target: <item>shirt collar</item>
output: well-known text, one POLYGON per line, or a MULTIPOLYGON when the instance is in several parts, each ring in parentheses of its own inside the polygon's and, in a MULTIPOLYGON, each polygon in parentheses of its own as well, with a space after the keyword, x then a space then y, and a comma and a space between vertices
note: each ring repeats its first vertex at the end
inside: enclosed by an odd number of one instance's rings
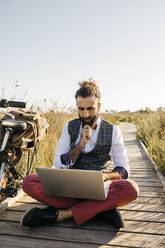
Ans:
POLYGON ((97 128, 93 130, 95 130, 99 128, 100 126, 101 120, 100 116, 99 116, 96 122, 97 127, 95 127, 97 128))

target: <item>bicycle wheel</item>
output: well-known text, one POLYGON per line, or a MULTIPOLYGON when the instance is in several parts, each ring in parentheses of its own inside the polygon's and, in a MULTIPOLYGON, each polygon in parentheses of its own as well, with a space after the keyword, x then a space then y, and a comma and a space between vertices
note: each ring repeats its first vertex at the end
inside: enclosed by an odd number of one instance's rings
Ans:
POLYGON ((18 185, 16 183, 16 175, 14 178, 14 174, 11 167, 7 164, 5 160, 2 159, 0 165, 0 199, 2 199, 4 197, 13 197, 17 195, 18 189, 18 185))
POLYGON ((4 189, 5 189, 7 185, 7 181, 6 170, 5 171, 6 167, 6 164, 3 160, 1 155, 0 164, 0 195, 1 197, 5 196, 5 194, 4 189))

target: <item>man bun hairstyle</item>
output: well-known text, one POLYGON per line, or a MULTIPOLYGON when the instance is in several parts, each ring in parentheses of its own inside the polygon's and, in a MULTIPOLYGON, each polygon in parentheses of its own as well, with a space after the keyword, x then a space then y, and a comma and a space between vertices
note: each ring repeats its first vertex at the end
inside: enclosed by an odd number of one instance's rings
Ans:
POLYGON ((101 97, 101 94, 97 85, 95 81, 91 79, 90 80, 81 82, 79 83, 80 87, 76 92, 75 96, 76 100, 78 96, 84 97, 84 98, 86 97, 95 96, 99 101, 101 97))

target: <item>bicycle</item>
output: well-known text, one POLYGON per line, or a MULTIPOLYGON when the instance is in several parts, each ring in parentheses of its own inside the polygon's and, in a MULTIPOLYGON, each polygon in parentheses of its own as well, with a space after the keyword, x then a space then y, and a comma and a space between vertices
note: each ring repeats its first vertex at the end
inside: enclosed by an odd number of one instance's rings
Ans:
MULTIPOLYGON (((15 165, 16 165, 18 161, 16 160, 14 164, 11 163, 11 157, 14 156, 18 156, 20 154, 14 154, 16 151, 10 146, 9 141, 13 134, 17 134, 17 132, 23 131, 27 129, 27 124, 25 121, 21 120, 15 120, 15 116, 12 114, 8 112, 1 110, 0 109, 0 113, 1 113, 6 116, 4 117, 10 117, 0 120, 0 127, 1 127, 5 130, 2 142, 0 149, 0 196, 1 198, 5 197, 14 197, 17 195, 19 187, 18 183, 16 183, 17 179, 20 177, 23 179, 22 175, 16 170, 15 165)), ((26 108, 26 104, 25 102, 15 101, 9 101, 5 99, 1 99, 3 100, 0 100, 0 107, 5 108, 9 107, 20 108, 26 108)))

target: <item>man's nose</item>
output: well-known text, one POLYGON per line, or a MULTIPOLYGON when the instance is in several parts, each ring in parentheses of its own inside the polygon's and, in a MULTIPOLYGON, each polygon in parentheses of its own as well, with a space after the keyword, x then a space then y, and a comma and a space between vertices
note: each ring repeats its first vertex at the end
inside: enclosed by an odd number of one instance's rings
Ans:
POLYGON ((84 113, 84 118, 85 118, 89 117, 89 113, 88 110, 85 110, 84 113))

